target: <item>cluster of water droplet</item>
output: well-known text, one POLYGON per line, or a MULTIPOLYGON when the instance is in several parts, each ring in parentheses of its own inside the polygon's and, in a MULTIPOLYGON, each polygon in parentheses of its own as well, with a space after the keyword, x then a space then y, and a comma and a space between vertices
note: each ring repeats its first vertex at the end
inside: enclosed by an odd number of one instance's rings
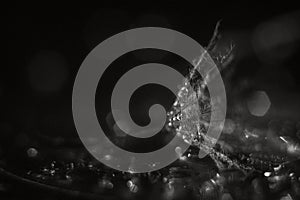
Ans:
POLYGON ((272 144, 279 145, 278 140, 282 140, 280 144, 288 153, 300 152, 298 147, 294 142, 288 141, 284 137, 262 136, 261 132, 267 132, 260 130, 261 131, 249 130, 241 124, 230 119, 225 124, 224 131, 228 134, 220 138, 216 146, 216 140, 206 135, 210 122, 211 104, 210 97, 207 91, 207 82, 211 81, 209 76, 203 78, 196 74, 197 68, 200 61, 201 63, 201 56, 200 59, 194 62, 194 67, 188 77, 184 80, 182 85, 180 86, 176 101, 173 105, 172 110, 168 114, 168 129, 174 129, 177 135, 190 145, 195 146, 208 153, 208 154, 215 162, 220 169, 229 168, 235 168, 247 171, 257 170, 260 171, 266 171, 271 170, 281 164, 287 162, 286 156, 278 153, 272 154, 270 151, 272 144), (255 152, 264 150, 265 153, 255 153, 255 152), (244 149, 250 145, 250 150, 246 150, 244 149), (238 135, 232 133, 236 131, 238 135))
POLYGON ((177 98, 173 105, 172 109, 167 113, 168 117, 168 127, 176 130, 177 136, 181 137, 188 143, 192 145, 198 146, 202 144, 204 139, 203 137, 206 133, 208 129, 209 125, 211 109, 211 103, 209 95, 207 91, 207 82, 209 77, 201 78, 199 74, 196 73, 197 65, 195 67, 190 73, 189 78, 184 79, 183 83, 180 87, 177 98))

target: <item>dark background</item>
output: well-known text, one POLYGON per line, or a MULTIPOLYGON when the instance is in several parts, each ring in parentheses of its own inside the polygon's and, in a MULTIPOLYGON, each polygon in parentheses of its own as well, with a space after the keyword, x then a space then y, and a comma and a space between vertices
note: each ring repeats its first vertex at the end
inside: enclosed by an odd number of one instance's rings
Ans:
POLYGON ((1 110, 1 121, 12 123, 26 129, 41 129, 49 134, 74 134, 75 130, 72 119, 71 100, 72 86, 78 69, 85 56, 98 44, 110 36, 130 28, 149 26, 157 26, 170 28, 181 32, 193 38, 205 47, 212 35, 216 22, 222 18, 220 31, 223 36, 220 47, 227 47, 231 40, 235 43, 236 65, 234 80, 254 80, 261 83, 272 92, 278 93, 285 92, 278 101, 281 106, 300 110, 298 105, 299 79, 299 13, 296 7, 290 4, 266 4, 250 2, 237 3, 217 2, 206 4, 202 2, 194 3, 179 3, 171 2, 162 4, 151 2, 141 2, 136 4, 120 5, 116 2, 109 5, 83 5, 74 3, 69 5, 53 4, 49 3, 16 5, 5 8, 7 14, 4 19, 6 27, 4 31, 8 34, 4 39, 8 45, 4 48, 8 55, 8 63, 1 65, 0 82, 1 110))

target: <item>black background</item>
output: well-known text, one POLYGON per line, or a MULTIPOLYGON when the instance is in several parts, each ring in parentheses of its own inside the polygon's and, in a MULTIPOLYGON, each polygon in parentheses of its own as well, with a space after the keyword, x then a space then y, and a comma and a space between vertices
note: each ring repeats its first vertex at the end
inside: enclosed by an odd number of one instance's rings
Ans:
POLYGON ((232 41, 236 44, 237 66, 234 80, 252 79, 257 78, 264 81, 266 72, 274 75, 270 84, 287 86, 294 93, 299 91, 299 80, 298 76, 299 70, 299 38, 285 45, 293 49, 287 58, 280 62, 274 58, 286 51, 285 47, 276 49, 272 55, 276 62, 270 64, 262 62, 254 51, 252 43, 254 31, 260 26, 270 21, 279 19, 287 15, 299 15, 296 7, 290 4, 267 4, 257 3, 249 1, 241 3, 220 2, 212 2, 211 4, 186 2, 182 3, 168 2, 150 2, 122 5, 117 3, 94 5, 74 3, 68 5, 56 4, 50 2, 37 4, 11 5, 5 8, 6 15, 4 19, 6 25, 3 31, 7 33, 3 39, 7 45, 2 49, 9 54, 6 57, 8 62, 1 65, 1 72, 0 76, 1 114, 2 121, 7 121, 25 129, 41 129, 52 134, 76 135, 72 119, 71 100, 72 88, 76 73, 81 63, 85 57, 95 46, 108 37, 130 28, 149 26, 156 26, 165 27, 177 30, 193 38, 205 47, 211 36, 217 21, 222 19, 221 30, 225 45, 232 41), (35 66, 39 64, 32 64, 39 55, 46 55, 46 61, 42 61, 42 65, 46 63, 43 69, 35 66), (57 60, 52 63, 60 62, 62 67, 51 68, 48 60, 53 57, 57 60), (263 70, 263 75, 258 73, 263 70))

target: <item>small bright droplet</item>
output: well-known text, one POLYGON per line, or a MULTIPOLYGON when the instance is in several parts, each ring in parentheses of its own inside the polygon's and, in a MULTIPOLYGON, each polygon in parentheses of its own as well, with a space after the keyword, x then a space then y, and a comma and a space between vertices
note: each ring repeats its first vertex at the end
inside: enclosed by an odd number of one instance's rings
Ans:
POLYGON ((269 177, 271 174, 271 172, 265 172, 264 175, 265 177, 269 177))
POLYGON ((138 186, 131 180, 130 179, 127 183, 127 185, 131 192, 136 193, 138 190, 138 186))
POLYGON ((183 161, 184 161, 188 158, 185 156, 181 156, 179 159, 183 161))
POLYGON ((107 160, 111 160, 112 158, 112 156, 108 154, 104 156, 104 159, 107 160))

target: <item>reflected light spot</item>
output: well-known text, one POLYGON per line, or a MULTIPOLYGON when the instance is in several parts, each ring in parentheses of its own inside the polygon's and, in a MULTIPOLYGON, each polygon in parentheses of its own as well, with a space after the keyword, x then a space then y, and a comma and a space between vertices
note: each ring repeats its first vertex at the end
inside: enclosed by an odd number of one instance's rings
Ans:
POLYGON ((248 109, 251 114, 255 116, 261 117, 265 115, 268 111, 271 105, 270 99, 266 93, 267 92, 261 91, 256 91, 252 96, 247 102, 248 109))

